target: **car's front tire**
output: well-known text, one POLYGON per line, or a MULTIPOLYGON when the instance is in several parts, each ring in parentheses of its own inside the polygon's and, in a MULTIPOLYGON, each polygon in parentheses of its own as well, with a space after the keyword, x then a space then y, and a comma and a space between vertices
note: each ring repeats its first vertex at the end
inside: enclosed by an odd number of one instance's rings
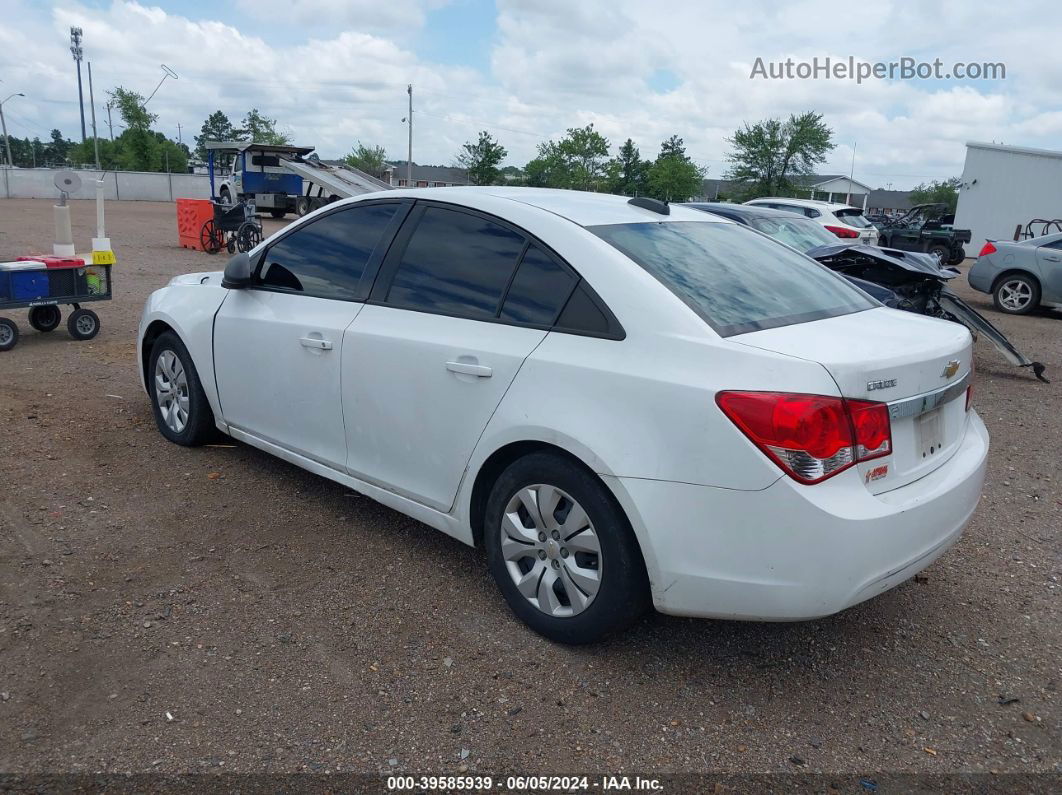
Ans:
POLYGON ((630 524, 611 494, 594 474, 558 454, 542 452, 528 455, 511 464, 495 482, 487 502, 484 525, 484 542, 490 571, 514 613, 538 633, 554 641, 571 644, 593 643, 633 623, 649 605, 649 588, 644 563, 630 524))
POLYGON ((155 420, 160 433, 170 441, 185 446, 198 446, 210 440, 216 433, 214 417, 193 362, 185 346, 173 331, 159 335, 152 348, 147 375, 147 381, 155 420))

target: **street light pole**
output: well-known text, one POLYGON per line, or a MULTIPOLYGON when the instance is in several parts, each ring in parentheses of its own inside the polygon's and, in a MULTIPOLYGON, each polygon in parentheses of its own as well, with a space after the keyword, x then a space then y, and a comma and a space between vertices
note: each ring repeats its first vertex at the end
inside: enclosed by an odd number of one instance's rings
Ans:
POLYGON ((77 66, 78 87, 82 141, 84 143, 86 139, 86 130, 84 110, 81 70, 81 62, 83 55, 83 50, 81 45, 82 37, 82 29, 79 27, 70 27, 70 37, 71 43, 70 50, 77 66))
POLYGON ((3 115, 3 104, 16 96, 25 97, 24 93, 18 92, 10 95, 0 102, 0 128, 2 131, 5 143, 6 155, 6 161, 9 168, 13 167, 10 143, 6 127, 6 122, 3 115))

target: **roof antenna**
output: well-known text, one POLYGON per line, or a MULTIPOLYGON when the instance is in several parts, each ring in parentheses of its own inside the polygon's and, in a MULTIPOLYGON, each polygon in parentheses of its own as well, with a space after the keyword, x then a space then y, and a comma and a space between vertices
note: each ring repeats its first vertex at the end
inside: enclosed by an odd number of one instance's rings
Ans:
POLYGON ((647 197, 636 197, 629 199, 628 204, 663 215, 670 215, 670 210, 668 203, 663 201, 647 197))

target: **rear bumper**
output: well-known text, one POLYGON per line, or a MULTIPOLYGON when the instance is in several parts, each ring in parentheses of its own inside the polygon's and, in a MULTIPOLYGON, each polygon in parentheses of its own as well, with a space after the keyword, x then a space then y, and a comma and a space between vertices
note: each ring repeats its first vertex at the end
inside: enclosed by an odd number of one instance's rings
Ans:
POLYGON ((946 464, 916 482, 877 496, 867 491, 854 468, 826 482, 808 488, 784 476, 763 491, 751 492, 641 479, 618 478, 616 492, 636 527, 650 572, 656 609, 669 614, 751 620, 801 620, 832 614, 888 590, 932 563, 957 540, 976 508, 983 484, 988 446, 988 433, 979 417, 971 411, 963 444, 946 464))
POLYGON ((984 293, 992 293, 992 288, 993 274, 991 269, 986 266, 977 267, 979 261, 975 261, 968 274, 968 283, 974 289, 984 293))

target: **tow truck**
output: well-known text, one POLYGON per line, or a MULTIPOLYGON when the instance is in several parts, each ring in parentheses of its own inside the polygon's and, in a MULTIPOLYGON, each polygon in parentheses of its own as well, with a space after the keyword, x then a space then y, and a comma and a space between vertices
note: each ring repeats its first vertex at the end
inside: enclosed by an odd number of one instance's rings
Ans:
POLYGON ((312 146, 275 145, 240 141, 209 141, 205 144, 212 200, 225 204, 234 204, 243 201, 253 204, 257 211, 267 211, 273 218, 283 218, 289 211, 301 216, 333 201, 374 191, 392 189, 392 185, 352 167, 326 164, 317 157, 312 146))

